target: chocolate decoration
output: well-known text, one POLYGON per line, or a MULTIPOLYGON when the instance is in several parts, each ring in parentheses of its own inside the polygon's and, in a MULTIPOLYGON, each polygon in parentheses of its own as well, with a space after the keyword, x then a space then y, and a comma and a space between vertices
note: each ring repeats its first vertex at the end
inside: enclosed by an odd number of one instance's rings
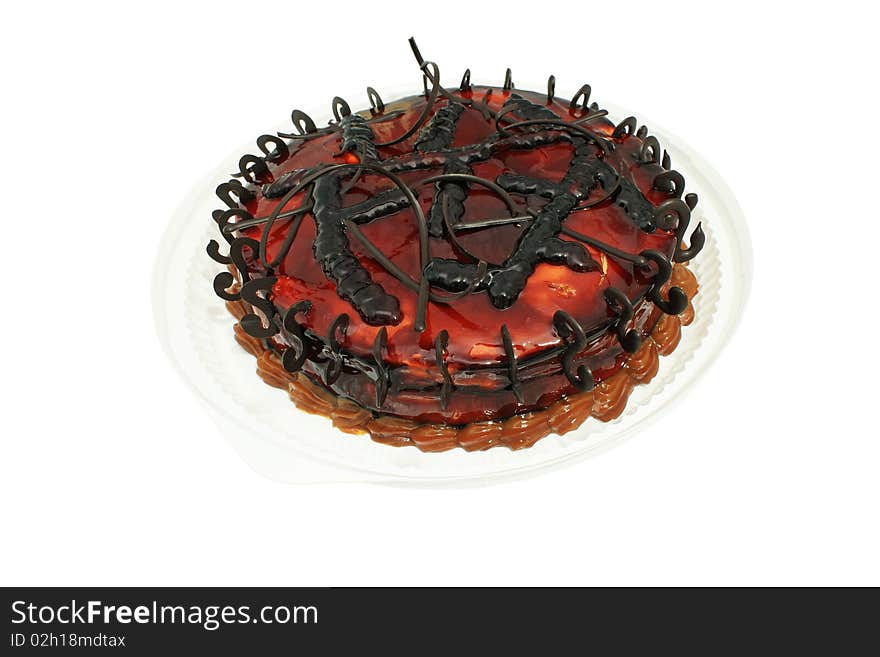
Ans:
POLYGON ((238 180, 230 180, 230 181, 222 183, 216 188, 216 194, 230 209, 240 209, 242 204, 254 198, 255 194, 250 190, 244 188, 238 180))
POLYGON ((361 161, 375 161, 379 159, 374 140, 373 132, 364 118, 358 115, 352 114, 350 112, 339 122, 342 129, 342 145, 339 151, 343 153, 351 152, 356 153, 361 161))
POLYGON ((581 109, 585 111, 587 110, 591 93, 591 86, 588 84, 584 84, 571 100, 569 106, 571 110, 577 109, 580 102, 581 109))
POLYGON ((385 108, 384 102, 378 92, 372 87, 368 86, 366 90, 371 107, 370 110, 373 116, 383 113, 385 108))
POLYGON ((440 402, 442 410, 447 407, 453 388, 453 383, 449 372, 446 355, 445 351, 448 345, 448 340, 449 336, 447 330, 441 330, 437 335, 434 342, 435 359, 443 380, 440 396, 440 402))
POLYGON ((241 327, 250 335, 257 338, 267 338, 279 333, 279 327, 274 323, 275 309, 273 305, 266 296, 271 290, 276 280, 275 277, 266 277, 247 281, 242 285, 239 298, 261 312, 265 317, 270 318, 268 325, 264 327, 261 318, 255 314, 247 314, 239 320, 241 327))
POLYGON ((661 253, 653 250, 645 250, 641 255, 657 265, 658 269, 657 273, 654 277, 648 296, 656 306, 669 315, 678 315, 686 309, 688 304, 688 298, 681 288, 674 286, 669 288, 666 300, 662 296, 661 289, 671 277, 672 265, 661 253))
POLYGON ((666 192, 680 198, 683 192, 685 182, 683 177, 679 172, 672 170, 667 170, 655 177, 653 183, 653 188, 657 190, 666 192))
POLYGON ((290 307, 283 318, 283 328, 287 333, 286 337, 290 346, 282 353, 282 364, 285 370, 292 373, 299 372, 309 355, 307 348, 307 340, 303 326, 295 319, 298 314, 306 314, 311 308, 311 302, 303 300, 290 307))
POLYGON ((580 391, 592 390, 595 384, 592 372, 584 364, 574 367, 574 358, 583 351, 587 344, 587 338, 581 325, 570 315, 564 311, 558 310, 554 316, 553 323, 560 338, 565 341, 571 338, 571 342, 566 345, 562 358, 562 369, 571 384, 580 391))
MULTIPOLYGON (((686 262, 694 258, 702 249, 705 243, 705 235, 700 222, 691 234, 691 245, 688 249, 683 248, 684 235, 689 223, 690 213, 687 216, 681 219, 677 231, 678 244, 673 258, 674 262, 686 262)), ((687 206, 691 211, 696 207, 698 200, 698 196, 693 193, 685 195, 684 200, 687 206)))
POLYGON ((221 255, 219 248, 218 241, 211 239, 207 245, 206 250, 209 256, 218 263, 227 265, 232 263, 232 259, 227 256, 221 255))
POLYGON ((324 371, 323 382, 328 386, 333 384, 342 372, 343 363, 342 350, 342 346, 337 336, 341 335, 344 340, 349 323, 349 316, 346 314, 340 314, 333 322, 328 330, 326 338, 326 343, 328 347, 327 354, 327 362, 324 371))
POLYGON ((387 356, 387 329, 383 325, 377 333, 373 344, 372 353, 376 366, 376 377, 374 382, 376 393, 376 407, 381 408, 387 396, 390 380, 390 369, 387 365, 385 360, 387 356))
POLYGON ((617 337, 622 348, 631 354, 637 351, 641 343, 641 337, 635 329, 626 329, 634 314, 634 309, 632 304, 625 294, 614 288, 607 288, 604 294, 611 310, 615 316, 614 324, 617 337))
POLYGON ((273 164, 277 164, 287 159, 290 154, 289 146, 280 138, 272 135, 265 134, 258 137, 257 142, 258 147, 261 151, 266 162, 273 164))
POLYGON ((236 283, 232 273, 225 271, 217 274, 213 281, 213 289, 218 296, 227 301, 238 301, 241 297, 238 291, 234 292, 227 291, 236 283))
POLYGON ((260 157, 248 154, 241 157, 239 161, 239 172, 232 175, 243 179, 252 184, 262 184, 272 177, 265 157, 260 157))
POLYGON ((511 389, 519 403, 524 403, 524 398, 521 383, 519 379, 518 364, 509 330, 506 325, 502 325, 501 330, 502 337, 506 358, 507 356, 508 373, 511 389))
POLYGON ((512 71, 509 67, 506 70, 504 82, 502 88, 505 91, 509 91, 514 88, 514 84, 512 78, 512 71))
POLYGON ((225 256, 214 239, 207 246, 209 257, 238 271, 241 284, 228 272, 218 274, 213 284, 218 296, 256 309, 240 318, 240 329, 275 351, 284 369, 365 404, 358 377, 370 380, 368 406, 402 414, 401 395, 436 395, 441 411, 456 412, 455 398, 474 394, 472 380, 497 379, 516 410, 541 408, 535 381, 556 375, 574 390, 591 390, 620 364, 600 363, 609 333, 628 354, 637 352, 660 312, 675 316, 690 308, 685 290, 669 283, 673 265, 696 256, 706 239, 698 224, 686 249, 683 242, 697 195, 683 195, 684 181, 657 140, 631 117, 611 127, 585 85, 565 104, 555 101, 555 77, 549 76, 546 96, 514 91, 509 68, 501 88, 474 88, 467 69, 457 93, 441 87, 438 65, 424 60, 414 41, 409 42, 424 80, 424 95, 410 112, 398 102, 387 105, 372 86, 367 88, 370 109, 356 113, 340 96, 332 99, 333 123, 321 129, 301 110, 291 113, 295 134, 262 135, 256 142, 262 155, 244 155, 232 180, 217 187, 217 195, 228 208, 213 215, 230 250, 225 256), (562 308, 551 317, 558 343, 519 359, 508 321, 499 323, 501 354, 492 365, 461 367, 456 336, 427 318, 430 303, 455 312, 460 302, 481 295, 498 311, 514 308, 538 268, 549 265, 605 279, 610 262, 630 281, 629 294, 611 285, 598 292, 608 311, 605 319, 584 324, 562 308), (293 252, 302 254, 302 233, 313 225, 312 257, 340 300, 356 311, 360 320, 342 311, 320 332, 312 328, 318 317, 310 300, 278 303, 276 285, 286 280, 285 264, 293 252), (565 225, 588 210, 606 213, 612 207, 643 234, 674 238, 674 248, 626 250, 620 241, 599 239, 580 224, 565 225), (418 254, 414 270, 401 267, 382 241, 371 237, 375 225, 398 221, 404 213, 416 226, 418 254), (397 347, 403 322, 425 336, 422 349, 434 351, 433 380, 414 381, 410 364, 397 347), (488 175, 498 157, 511 153, 542 156, 552 165, 568 152, 567 166, 554 177, 535 167, 526 173, 503 170, 488 175), (507 230, 521 230, 507 255, 488 257, 475 247, 474 237, 507 230), (336 141, 335 161, 303 160, 310 144, 336 141), (346 337, 350 324, 374 326, 369 349, 358 348, 346 337), (476 216, 470 206, 487 207, 485 198, 494 199, 510 216, 476 216), (393 290, 375 277, 390 274, 393 290), (424 186, 433 185, 433 197, 425 199, 424 186))
POLYGON ((616 139, 620 139, 626 135, 631 135, 635 133, 637 128, 637 120, 634 116, 630 116, 621 121, 615 128, 611 136, 616 139))

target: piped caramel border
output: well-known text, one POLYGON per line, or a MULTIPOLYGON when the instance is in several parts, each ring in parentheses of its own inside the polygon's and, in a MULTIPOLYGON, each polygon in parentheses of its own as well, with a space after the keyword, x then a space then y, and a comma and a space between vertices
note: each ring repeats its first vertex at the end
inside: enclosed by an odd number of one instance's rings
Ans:
MULTIPOLYGON (((590 391, 564 396, 543 410, 518 414, 502 420, 483 421, 460 426, 441 424, 421 424, 399 417, 374 413, 352 401, 338 396, 313 383, 303 373, 290 373, 283 368, 279 357, 259 340, 247 334, 237 321, 233 328, 238 345, 257 359, 257 372, 266 384, 288 391, 289 397, 300 410, 330 418, 334 426, 343 432, 357 434, 367 433, 374 441, 393 446, 414 446, 425 452, 440 452, 459 447, 468 451, 480 451, 503 445, 514 450, 529 447, 551 433, 562 435, 577 428, 590 417, 607 423, 621 415, 635 386, 649 383, 659 371, 659 357, 671 354, 680 342, 682 326, 688 326, 694 319, 694 306, 690 303, 680 315, 662 315, 638 351, 628 356, 619 370, 590 391)), ((669 284, 680 287, 691 301, 698 291, 697 278, 685 264, 675 264, 669 284)), ((228 311, 238 320, 250 311, 242 301, 226 303, 228 311)))

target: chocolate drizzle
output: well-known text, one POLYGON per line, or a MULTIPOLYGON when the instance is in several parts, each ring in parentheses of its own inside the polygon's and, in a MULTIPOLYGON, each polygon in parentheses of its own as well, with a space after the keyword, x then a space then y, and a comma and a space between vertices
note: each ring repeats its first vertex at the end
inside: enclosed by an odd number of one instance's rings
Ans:
POLYGON ((355 114, 348 114, 339 122, 342 129, 342 143, 340 151, 344 153, 351 152, 357 154, 361 161, 375 161, 379 159, 374 140, 373 132, 364 118, 355 114))
MULTIPOLYGON (((496 113, 488 105, 492 88, 481 98, 455 96, 441 86, 438 66, 422 57, 414 41, 409 41, 425 82, 425 107, 398 136, 378 142, 372 125, 397 118, 403 112, 390 112, 376 90, 368 86, 369 116, 353 113, 344 98, 332 99, 333 123, 321 129, 300 109, 290 114, 295 132, 260 136, 256 142, 261 155, 244 155, 232 179, 217 186, 217 195, 228 208, 213 213, 230 252, 225 256, 214 239, 206 247, 211 259, 238 270, 240 282, 227 270, 214 277, 214 291, 228 302, 243 302, 256 310, 241 317, 241 330, 262 341, 282 333, 281 363, 287 372, 299 372, 308 361, 324 364, 320 379, 331 387, 346 367, 366 374, 374 381, 376 408, 384 406, 393 380, 386 326, 398 325, 403 318, 400 301, 377 282, 351 249, 351 235, 366 248, 376 263, 416 295, 414 330, 426 331, 428 303, 449 305, 470 294, 486 294, 495 308, 506 309, 515 304, 537 266, 544 262, 579 272, 602 271, 592 252, 625 264, 651 281, 645 297, 664 313, 674 316, 688 309, 688 297, 680 287, 669 285, 673 262, 685 262, 698 254, 706 241, 700 225, 692 231, 688 248, 684 242, 697 195, 684 194, 684 180, 656 138, 629 116, 608 133, 589 129, 590 122, 607 114, 590 101, 591 85, 583 85, 568 105, 580 118, 567 120, 551 109, 556 93, 556 77, 549 77, 545 107, 514 93, 510 68, 500 90, 508 96, 496 113), (281 318, 271 296, 277 272, 307 218, 315 223, 313 254, 323 273, 367 325, 378 327, 369 357, 348 354, 343 347, 351 317, 344 312, 335 317, 324 337, 313 334, 296 317, 308 315, 312 306, 306 299, 292 305, 281 318), (565 225, 569 215, 605 204, 614 204, 643 232, 668 231, 676 236, 676 248, 672 259, 653 249, 631 254, 565 225), (473 168, 499 152, 536 150, 566 143, 572 154, 561 180, 503 172, 493 179, 476 176, 473 168), (365 235, 360 226, 393 217, 402 211, 410 211, 418 227, 419 273, 409 275, 365 235), (459 234, 515 223, 525 226, 510 254, 500 262, 487 262, 466 248, 459 234), (301 141, 335 134, 344 164, 320 164, 275 176, 273 168, 289 159, 301 141), (651 191, 669 197, 656 205, 638 188, 626 166, 608 156, 629 138, 642 139, 632 165, 655 172, 651 191), (467 197, 476 186, 488 191, 503 202, 509 216, 465 221, 467 197), (482 141, 455 147, 456 129, 469 112, 495 129, 482 141), (348 205, 345 197, 365 173, 389 180, 390 188, 348 205), (254 217, 243 207, 259 194, 278 203, 268 216, 254 217), (456 257, 432 256, 429 238, 448 240, 456 257), (433 184, 434 195, 426 212, 419 203, 419 186, 433 184), (239 234, 241 230, 263 226, 259 241, 239 234), (284 231, 284 240, 268 240, 274 229, 284 231), (409 176, 418 172, 428 173, 414 183, 409 176), (296 196, 300 207, 286 209, 296 196)), ((578 362, 588 345, 587 330, 567 312, 559 309, 551 321, 561 344, 545 350, 544 358, 559 358, 562 371, 573 389, 593 390, 597 382, 586 362, 578 362)), ((643 340, 634 324, 635 302, 620 290, 609 286, 603 292, 609 315, 607 323, 590 328, 590 341, 610 329, 625 352, 637 352, 643 340)), ((456 388, 448 357, 449 333, 444 328, 436 332, 432 346, 440 379, 440 405, 444 410, 456 388)), ((531 363, 518 360, 507 324, 500 326, 509 390, 520 405, 526 400, 520 371, 531 363)), ((462 92, 472 92, 469 69, 459 85, 462 92)))

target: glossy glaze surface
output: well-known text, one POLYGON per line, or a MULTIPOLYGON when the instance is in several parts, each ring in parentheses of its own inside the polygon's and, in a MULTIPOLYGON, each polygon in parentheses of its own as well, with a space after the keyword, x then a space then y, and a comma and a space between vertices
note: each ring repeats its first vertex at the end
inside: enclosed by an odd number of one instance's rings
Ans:
MULTIPOLYGON (((538 263, 530 273, 524 287, 509 307, 500 308, 483 288, 448 303, 428 302, 424 331, 415 330, 418 293, 392 275, 355 234, 345 234, 352 254, 379 287, 400 304, 393 321, 381 327, 361 315, 322 268, 316 255, 316 223, 309 212, 303 218, 295 239, 277 267, 267 268, 248 253, 248 268, 253 276, 276 276, 269 298, 281 312, 307 299, 312 306, 297 318, 310 335, 325 336, 338 316, 348 314, 348 326, 339 344, 346 354, 367 359, 373 356, 378 332, 386 330, 383 358, 390 370, 390 390, 381 404, 377 404, 374 375, 346 366, 328 388, 369 408, 422 421, 460 424, 545 407, 573 388, 555 358, 540 359, 564 343, 553 323, 559 309, 573 317, 591 338, 582 355, 598 382, 610 376, 621 366, 623 351, 608 326, 615 316, 604 293, 611 286, 635 302, 634 330, 647 336, 661 313, 642 297, 650 288, 651 272, 586 244, 592 264, 581 270, 562 264, 538 263), (522 366, 520 400, 513 394, 501 326, 506 325, 515 357, 522 366), (443 405, 437 404, 446 373, 456 391, 443 405), (444 330, 448 337, 438 363, 437 339, 444 330)), ((677 243, 673 231, 644 229, 598 184, 579 205, 597 204, 566 215, 563 226, 632 255, 651 249, 671 258, 677 243)), ((571 166, 576 144, 567 133, 558 131, 537 149, 501 148, 471 165, 472 174, 494 182, 505 176, 526 176, 560 184, 571 166)), ((265 195, 299 170, 326 164, 357 164, 365 156, 354 149, 345 150, 345 135, 335 131, 291 145, 291 156, 272 166, 244 207, 255 218, 278 212, 279 198, 265 195)), ((524 239, 531 220, 516 223, 455 232, 457 245, 441 229, 429 238, 430 257, 470 262, 464 251, 493 266, 502 266, 524 239)), ((580 124, 615 144, 612 151, 590 145, 591 154, 607 163, 655 206, 670 196, 653 188, 654 178, 665 170, 659 164, 640 161, 643 139, 630 133, 612 139, 614 125, 603 117, 580 124)), ((418 223, 412 208, 402 207, 394 213, 359 225, 364 237, 377 247, 415 283, 422 277, 418 223)), ((580 121, 591 111, 542 94, 475 86, 469 91, 449 91, 456 99, 479 99, 496 113, 516 94, 568 122, 580 121)), ((383 114, 368 122, 375 143, 393 142, 419 118, 428 103, 423 95, 387 104, 383 114)), ((475 109, 467 108, 457 114, 450 152, 497 138, 498 125, 475 109)), ((348 175, 343 181, 342 208, 350 208, 395 191, 388 178, 364 169, 356 179, 348 175)), ((461 224, 510 217, 510 210, 496 192, 469 184, 461 224)), ((423 213, 430 218, 438 184, 421 182, 444 171, 448 158, 436 167, 398 173, 401 180, 414 191, 423 213)), ((418 129, 410 138, 374 151, 382 164, 411 158, 421 133, 418 129)), ((275 260, 293 220, 281 218, 272 226, 267 239, 267 261, 275 260)), ((536 194, 511 194, 523 215, 539 213, 551 201, 536 194)), ((280 207, 282 213, 309 203, 310 186, 280 207)), ((318 381, 327 373, 320 356, 302 367, 318 381)), ((432 115, 456 106, 442 96, 431 109, 432 115)), ((264 228, 257 225, 240 233, 259 241, 264 228)), ((271 339, 279 347, 289 343, 283 333, 271 339)), ((559 235, 560 240, 576 242, 571 236, 559 235)), ((540 132, 540 125, 525 132, 540 132)))

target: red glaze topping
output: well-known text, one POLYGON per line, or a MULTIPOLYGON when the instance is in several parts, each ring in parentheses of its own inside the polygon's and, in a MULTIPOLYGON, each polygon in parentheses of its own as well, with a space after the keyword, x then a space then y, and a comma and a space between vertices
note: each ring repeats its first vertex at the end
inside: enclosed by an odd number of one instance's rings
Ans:
MULTIPOLYGON (((417 420, 459 424, 547 406, 573 388, 559 367, 559 359, 532 367, 521 376, 524 401, 518 401, 510 391, 501 327, 506 324, 517 361, 564 344, 554 327, 554 314, 561 309, 580 323, 586 334, 606 326, 615 313, 603 293, 612 286, 635 303, 634 327, 643 335, 649 332, 660 313, 643 297, 650 287, 652 273, 586 244, 597 267, 592 271, 576 271, 563 264, 538 263, 515 302, 506 308, 495 307, 485 290, 467 294, 449 303, 427 302, 425 330, 416 331, 417 293, 390 273, 355 235, 346 234, 353 254, 378 285, 400 302, 400 323, 388 326, 384 359, 393 372, 388 396, 379 407, 372 379, 348 367, 329 388, 367 407, 417 420), (444 355, 455 389, 443 409, 436 387, 443 381, 434 343, 441 331, 449 333, 444 355)), ((249 256, 251 274, 277 276, 269 297, 281 313, 299 301, 308 300, 312 308, 297 317, 303 328, 323 337, 340 313, 350 316, 346 333, 340 340, 344 353, 371 359, 379 327, 366 322, 350 302, 340 297, 336 283, 327 277, 315 257, 316 224, 308 212, 281 263, 270 272, 249 256)), ((677 244, 673 230, 643 231, 611 197, 590 208, 569 213, 563 226, 632 255, 651 249, 671 258, 677 244)), ((559 183, 567 173, 575 151, 569 139, 526 150, 506 149, 472 165, 472 174, 494 182, 503 174, 523 175, 559 183)), ((359 225, 364 235, 415 282, 421 278, 419 230, 414 211, 406 206, 395 213, 359 225)), ((600 156, 656 206, 670 196, 651 187, 662 167, 638 159, 644 140, 630 133, 612 139, 614 125, 603 117, 579 125, 612 141, 615 147, 600 156)), ((362 158, 354 151, 341 152, 342 140, 339 130, 293 144, 291 157, 273 167, 263 181, 268 184, 298 170, 333 164, 359 164, 362 158)), ((461 245, 486 263, 502 263, 511 255, 530 223, 524 222, 456 232, 461 245)), ((579 106, 571 109, 568 101, 548 101, 545 94, 473 86, 471 90, 450 92, 456 98, 481 100, 496 114, 513 93, 548 109, 566 122, 575 122, 593 112, 579 106)), ((368 122, 376 144, 395 140, 416 122, 427 104, 422 95, 387 104, 382 115, 368 122)), ((510 217, 507 206, 495 191, 471 184, 460 223, 510 217)), ((622 351, 611 330, 592 340, 584 352, 598 382, 619 369, 622 351)), ((483 142, 497 132, 496 123, 470 107, 457 120, 452 148, 483 142)), ((396 187, 387 177, 364 169, 342 197, 343 208, 364 202, 396 187)), ((434 201, 436 183, 420 184, 424 179, 443 173, 442 167, 399 172, 400 179, 414 192, 426 217, 434 201)), ((400 143, 378 148, 379 163, 413 154, 420 130, 400 143)), ((266 256, 269 263, 278 255, 292 222, 279 218, 269 232, 266 256)), ((268 217, 280 203, 257 190, 256 196, 244 205, 253 217, 268 217)), ((429 238, 430 257, 459 259, 455 245, 446 236, 429 238)), ((537 195, 511 195, 523 210, 540 211, 549 201, 537 195)), ((287 201, 281 212, 293 210, 309 202, 309 185, 287 201)), ((319 381, 324 367, 309 362, 302 368, 319 381)), ((582 205, 600 200, 608 194, 598 185, 582 205)), ((241 231, 241 235, 260 240, 263 225, 241 231)), ((441 96, 431 110, 434 114, 450 102, 441 96)), ((576 242, 572 237, 560 234, 559 239, 576 242)))

